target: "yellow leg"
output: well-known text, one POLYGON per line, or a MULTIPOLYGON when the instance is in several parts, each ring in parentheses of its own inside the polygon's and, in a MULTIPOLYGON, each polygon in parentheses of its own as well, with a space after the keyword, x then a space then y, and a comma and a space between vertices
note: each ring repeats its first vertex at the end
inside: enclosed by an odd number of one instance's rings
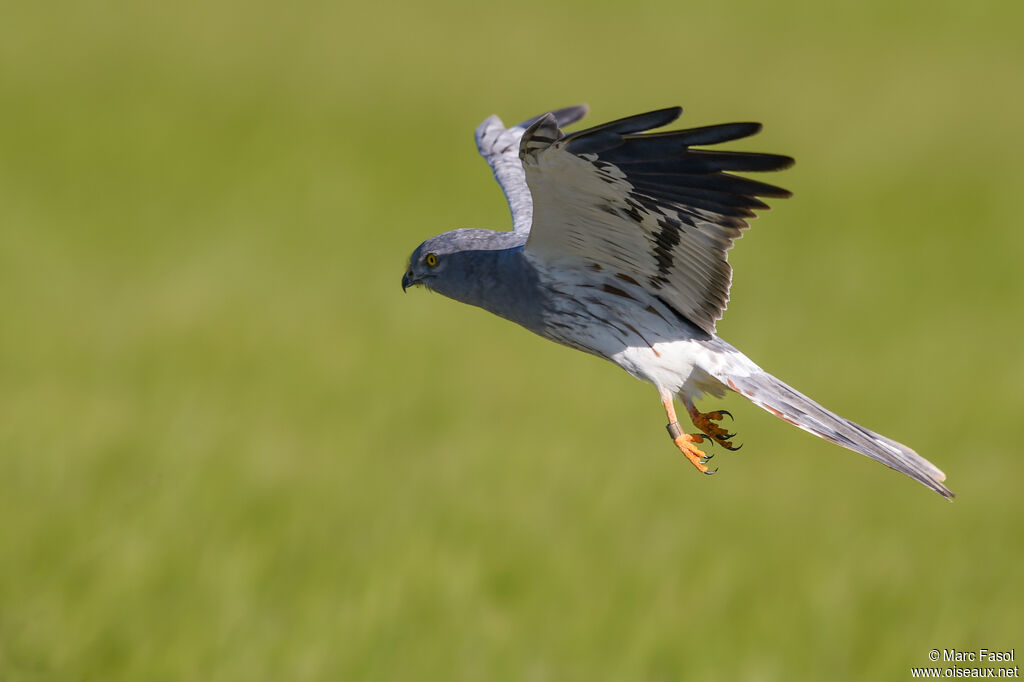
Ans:
POLYGON ((733 447, 730 439, 737 434, 730 433, 715 422, 722 421, 724 416, 733 416, 728 412, 723 410, 701 413, 692 402, 687 401, 687 408, 693 424, 702 432, 718 444, 730 450, 738 450, 740 446, 733 447))
POLYGON ((676 416, 672 396, 663 396, 663 403, 669 422, 667 428, 676 446, 689 461, 701 472, 707 474, 713 474, 715 470, 710 471, 706 463, 711 457, 707 455, 694 444, 701 443, 707 436, 700 434, 689 434, 683 433, 676 416))

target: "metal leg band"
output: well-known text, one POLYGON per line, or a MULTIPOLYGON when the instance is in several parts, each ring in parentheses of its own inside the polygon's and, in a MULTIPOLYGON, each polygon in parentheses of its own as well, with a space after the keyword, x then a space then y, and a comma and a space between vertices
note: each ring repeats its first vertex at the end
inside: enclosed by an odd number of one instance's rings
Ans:
POLYGON ((683 433, 683 432, 678 422, 672 422, 666 426, 669 434, 673 441, 679 438, 683 433))

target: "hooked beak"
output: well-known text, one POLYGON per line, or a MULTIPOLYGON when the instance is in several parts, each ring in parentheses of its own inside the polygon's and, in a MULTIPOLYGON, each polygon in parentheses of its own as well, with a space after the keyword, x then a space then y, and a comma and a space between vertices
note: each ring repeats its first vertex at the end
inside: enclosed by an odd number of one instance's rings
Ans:
POLYGON ((404 293, 407 289, 407 288, 414 285, 419 282, 414 278, 411 268, 403 275, 402 282, 402 289, 404 293))

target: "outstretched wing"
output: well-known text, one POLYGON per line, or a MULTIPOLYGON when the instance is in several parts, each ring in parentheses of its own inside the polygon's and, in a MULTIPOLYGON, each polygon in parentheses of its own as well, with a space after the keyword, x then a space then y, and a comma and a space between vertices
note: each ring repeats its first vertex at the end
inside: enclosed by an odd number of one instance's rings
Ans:
POLYGON ((493 115, 482 122, 474 132, 478 149, 491 168, 508 201, 513 216, 513 232, 529 233, 532 218, 532 200, 523 170, 519 154, 520 142, 525 130, 545 115, 553 117, 556 127, 569 125, 581 119, 587 112, 587 105, 579 105, 553 111, 549 114, 538 116, 506 129, 501 119, 493 115))
POLYGON ((569 259, 576 265, 607 267, 628 275, 707 333, 712 333, 726 306, 732 274, 726 254, 757 209, 769 208, 758 197, 789 197, 789 191, 725 171, 776 171, 792 165, 793 159, 780 155, 695 149, 691 147, 720 143, 753 135, 762 128, 758 123, 734 123, 658 133, 643 133, 676 120, 683 110, 676 107, 637 115, 567 135, 560 130, 558 120, 549 114, 539 118, 521 135, 520 156, 533 203, 532 225, 525 251, 531 257, 547 263, 569 259))

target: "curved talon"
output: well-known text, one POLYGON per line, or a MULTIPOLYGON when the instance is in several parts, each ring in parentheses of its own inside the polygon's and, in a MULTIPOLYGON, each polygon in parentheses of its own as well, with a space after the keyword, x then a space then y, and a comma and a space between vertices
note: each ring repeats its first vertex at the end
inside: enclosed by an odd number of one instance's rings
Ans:
POLYGON ((714 470, 709 470, 702 472, 706 475, 714 475, 718 470, 717 466, 714 470))
POLYGON ((737 451, 742 448, 743 444, 742 443, 736 446, 733 446, 722 443, 721 445, 728 450, 733 451, 737 451))
POLYGON ((727 448, 731 448, 730 439, 738 435, 719 426, 718 422, 727 416, 734 421, 733 415, 728 410, 717 410, 706 413, 702 413, 694 408, 690 412, 691 418, 695 426, 706 435, 708 439, 721 445, 727 448))
POLYGON ((684 433, 678 422, 671 397, 664 395, 662 401, 668 421, 667 430, 675 445, 693 466, 703 473, 711 475, 717 472, 717 468, 710 471, 706 463, 714 456, 706 453, 696 445, 705 442, 724 444, 731 435, 722 438, 722 434, 726 434, 726 431, 712 422, 722 418, 723 413, 731 418, 731 414, 725 411, 702 414, 691 403, 687 403, 691 419, 696 427, 703 433, 684 433))

